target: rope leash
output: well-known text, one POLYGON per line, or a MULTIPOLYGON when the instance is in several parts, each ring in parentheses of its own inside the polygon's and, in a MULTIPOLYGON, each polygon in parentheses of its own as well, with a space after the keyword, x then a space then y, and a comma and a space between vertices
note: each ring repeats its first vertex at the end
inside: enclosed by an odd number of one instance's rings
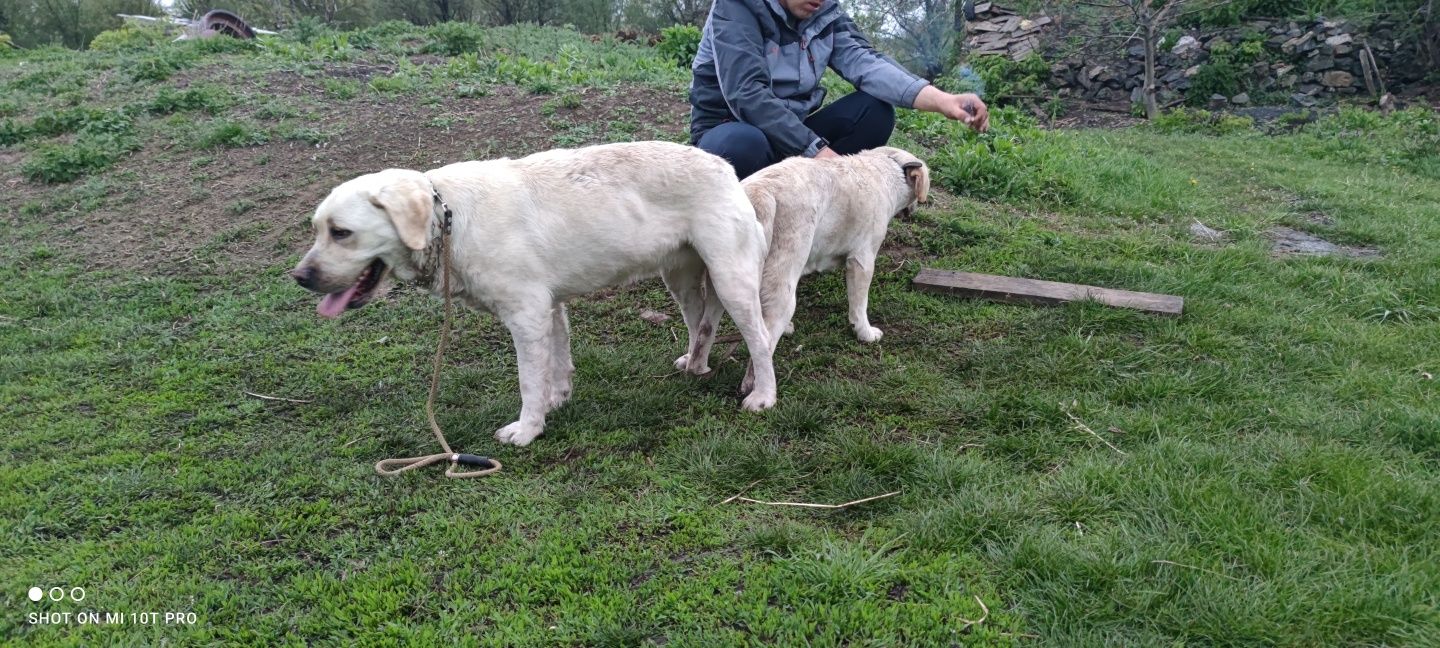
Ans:
POLYGON ((445 461, 451 462, 444 475, 449 478, 470 478, 486 476, 502 470, 502 463, 489 457, 453 452, 435 419, 434 404, 438 392, 440 372, 452 320, 452 301, 449 276, 450 258, 449 238, 453 213, 435 191, 435 198, 444 209, 444 218, 441 229, 439 250, 444 300, 444 317, 433 365, 432 378, 426 405, 426 411, 431 431, 445 452, 430 455, 402 458, 383 459, 375 464, 376 472, 383 476, 392 476, 445 461), (483 469, 463 472, 458 469, 461 464, 468 466, 479 466, 483 469))

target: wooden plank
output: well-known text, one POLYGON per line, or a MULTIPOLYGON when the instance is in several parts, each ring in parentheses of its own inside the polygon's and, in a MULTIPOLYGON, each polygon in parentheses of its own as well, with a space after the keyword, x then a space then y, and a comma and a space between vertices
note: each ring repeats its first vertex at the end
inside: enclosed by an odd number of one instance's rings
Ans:
POLYGON ((1183 310, 1184 298, 1168 295, 1128 291, 1076 284, 925 268, 913 280, 914 287, 921 290, 979 298, 1010 303, 1057 304, 1075 301, 1093 300, 1109 306, 1129 308, 1165 315, 1180 315, 1183 310))

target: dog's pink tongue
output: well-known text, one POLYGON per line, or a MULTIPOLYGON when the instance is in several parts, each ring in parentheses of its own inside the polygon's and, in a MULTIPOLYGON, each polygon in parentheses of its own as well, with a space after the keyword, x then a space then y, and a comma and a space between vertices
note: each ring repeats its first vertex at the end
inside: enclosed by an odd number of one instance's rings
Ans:
POLYGON ((345 310, 352 297, 358 292, 359 284, 357 283, 346 290, 341 292, 329 293, 322 299, 317 308, 318 314, 324 317, 331 318, 339 317, 345 310))

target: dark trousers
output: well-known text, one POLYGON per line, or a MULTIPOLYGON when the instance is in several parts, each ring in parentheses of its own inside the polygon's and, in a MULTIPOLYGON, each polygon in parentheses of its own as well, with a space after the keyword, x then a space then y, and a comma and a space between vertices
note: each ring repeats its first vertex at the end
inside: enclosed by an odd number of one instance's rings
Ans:
MULTIPOLYGON (((850 154, 885 145, 894 129, 895 115, 893 106, 857 90, 814 113, 804 121, 805 125, 828 142, 831 149, 840 154, 850 154)), ((698 148, 727 159, 734 167, 738 177, 742 179, 782 159, 759 128, 744 122, 726 122, 706 131, 697 142, 698 148)))

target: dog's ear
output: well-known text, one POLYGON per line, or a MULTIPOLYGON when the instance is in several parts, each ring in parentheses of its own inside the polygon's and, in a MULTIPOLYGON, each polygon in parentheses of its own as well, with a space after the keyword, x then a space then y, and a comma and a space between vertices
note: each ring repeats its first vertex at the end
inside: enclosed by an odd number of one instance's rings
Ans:
POLYGON ((907 151, 893 147, 884 147, 879 150, 900 165, 915 196, 917 202, 928 202, 929 174, 928 166, 919 158, 907 151))
POLYGON ((924 162, 918 161, 904 164, 902 168, 918 202, 923 203, 928 202, 928 191, 930 182, 928 166, 924 162))
POLYGON ((369 197, 371 203, 386 212, 402 241, 409 248, 416 251, 422 250, 428 245, 430 221, 433 211, 433 195, 418 181, 408 178, 389 182, 371 193, 369 197))

